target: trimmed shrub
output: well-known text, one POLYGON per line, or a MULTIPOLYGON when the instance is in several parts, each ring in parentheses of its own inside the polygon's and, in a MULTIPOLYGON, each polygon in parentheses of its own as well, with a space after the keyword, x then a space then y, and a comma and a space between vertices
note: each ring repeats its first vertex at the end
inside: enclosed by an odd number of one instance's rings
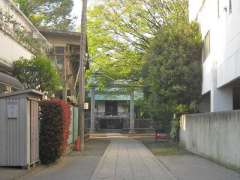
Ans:
POLYGON ((56 99, 55 99, 48 101, 44 101, 40 103, 41 108, 40 113, 40 159, 41 163, 45 164, 49 164, 54 162, 62 156, 65 152, 67 148, 68 143, 67 142, 69 134, 70 118, 70 107, 65 101, 56 99))

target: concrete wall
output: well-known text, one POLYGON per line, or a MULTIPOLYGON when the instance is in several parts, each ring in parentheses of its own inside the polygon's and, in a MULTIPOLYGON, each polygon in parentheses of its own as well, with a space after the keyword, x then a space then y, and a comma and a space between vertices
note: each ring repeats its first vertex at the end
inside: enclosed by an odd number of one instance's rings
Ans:
POLYGON ((188 150, 194 153, 211 159, 230 167, 240 169, 240 145, 239 141, 240 137, 240 111, 232 111, 230 112, 208 113, 182 116, 181 120, 180 133, 180 143, 188 150))
POLYGON ((23 57, 29 59, 33 56, 33 54, 16 41, 9 36, 4 33, 5 32, 0 31, 0 60, 4 63, 9 66, 12 66, 12 63, 17 60, 21 57, 23 57))
MULTIPOLYGON (((17 60, 21 57, 28 58, 26 59, 32 58, 33 54, 23 46, 16 40, 15 40, 13 36, 8 35, 2 30, 0 30, 0 63, 6 65, 6 66, 11 67, 13 62, 17 60)), ((12 20, 13 20, 19 23, 23 28, 23 29, 35 38, 37 38, 45 43, 47 43, 46 39, 42 36, 36 28, 16 6, 11 0, 0 0, 0 8, 1 12, 5 15, 7 14, 12 16, 12 20)), ((13 26, 9 26, 10 30, 14 31, 14 27, 13 26)))

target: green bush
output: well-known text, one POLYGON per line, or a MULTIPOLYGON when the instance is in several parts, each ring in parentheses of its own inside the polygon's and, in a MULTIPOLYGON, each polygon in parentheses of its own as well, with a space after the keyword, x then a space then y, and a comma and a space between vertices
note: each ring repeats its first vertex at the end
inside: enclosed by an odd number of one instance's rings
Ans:
POLYGON ((57 70, 54 65, 49 58, 44 55, 39 55, 35 56, 31 59, 27 59, 21 58, 15 62, 14 61, 13 69, 13 73, 16 78, 28 89, 35 89, 39 90, 43 92, 47 92, 51 95, 52 94, 56 91, 60 89, 62 85, 61 82, 60 76, 57 70))
POLYGON ((178 141, 179 139, 179 131, 180 125, 179 120, 175 118, 175 119, 172 120, 171 125, 171 129, 170 136, 174 141, 178 141))
POLYGON ((41 102, 40 121, 40 160, 42 164, 49 164, 54 162, 62 156, 66 150, 67 146, 67 140, 69 135, 70 117, 70 108, 68 104, 64 101, 55 99, 55 100, 41 102))

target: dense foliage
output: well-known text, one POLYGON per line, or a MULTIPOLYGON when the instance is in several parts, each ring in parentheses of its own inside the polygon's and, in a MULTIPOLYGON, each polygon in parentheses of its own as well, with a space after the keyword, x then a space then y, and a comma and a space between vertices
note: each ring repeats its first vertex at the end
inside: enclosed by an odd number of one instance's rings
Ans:
POLYGON ((62 156, 66 150, 67 146, 67 142, 69 134, 70 118, 70 106, 64 101, 55 99, 55 100, 41 102, 40 107, 41 105, 40 120, 40 157, 41 163, 45 164, 49 164, 54 162, 62 156))
POLYGON ((47 92, 51 95, 53 93, 57 90, 61 88, 61 82, 60 77, 57 70, 53 64, 52 63, 50 59, 43 55, 38 55, 29 60, 29 59, 20 58, 18 61, 14 62, 14 67, 13 72, 14 76, 18 78, 19 80, 25 87, 26 88, 39 90, 43 92, 47 92))
MULTIPOLYGON (((92 65, 90 70, 90 74, 97 72, 101 72, 115 79, 127 80, 130 84, 137 85, 142 84, 141 75, 141 71, 143 64, 142 57, 149 45, 150 40, 154 37, 158 30, 162 28, 163 24, 171 24, 174 18, 186 17, 186 11, 181 10, 185 8, 186 0, 174 0, 170 1, 160 0, 109 0, 89 10, 88 15, 88 35, 89 51, 90 55, 93 59, 92 65)), ((98 85, 102 85, 108 80, 105 75, 98 78, 98 85)))
POLYGON ((199 109, 197 106, 201 93, 201 37, 197 23, 183 23, 180 21, 172 25, 167 25, 161 29, 152 41, 149 49, 144 57, 145 63, 143 70, 145 93, 148 104, 148 111, 153 119, 160 122, 160 126, 165 129, 170 129, 170 123, 173 118, 173 114, 195 112, 199 109))
MULTIPOLYGON (((144 87, 145 100, 138 105, 142 112, 137 112, 142 116, 147 116, 153 118, 161 129, 169 130, 171 122, 174 113, 179 114, 185 112, 193 112, 197 111, 197 104, 199 99, 201 87, 201 38, 197 24, 188 22, 188 0, 110 0, 91 9, 88 13, 89 52, 93 59, 90 74, 97 72, 101 72, 117 80, 121 79, 136 87, 143 85, 144 87)), ((107 78, 101 76, 97 78, 98 85, 106 84, 107 78)))
MULTIPOLYGON (((197 105, 199 100, 201 87, 201 38, 197 23, 188 23, 188 0, 107 0, 103 3, 95 6, 88 11, 88 44, 90 56, 92 59, 91 67, 88 72, 88 76, 95 80, 93 82, 101 87, 107 87, 108 80, 118 80, 134 88, 144 86, 145 101, 139 102, 138 105, 142 112, 138 112, 139 116, 149 116, 159 123, 160 127, 169 131, 173 114, 179 114, 189 112, 196 112, 198 108, 197 105)), ((30 3, 26 0, 16 0, 25 14, 38 26, 46 26, 57 29, 69 29, 71 22, 69 15, 73 5, 72 0, 64 0, 56 1, 42 0, 40 1, 34 0, 30 3)), ((40 62, 36 61, 34 65, 25 60, 15 63, 15 73, 18 78, 22 82, 29 88, 39 89, 43 91, 50 91, 54 90, 59 86, 56 73, 46 67, 39 66, 40 62)), ((119 90, 116 88, 119 94, 126 91, 122 89, 119 90)))
POLYGON ((35 25, 38 27, 47 27, 51 29, 65 30, 72 29, 72 23, 73 19, 71 16, 71 14, 73 6, 73 1, 71 0, 30 0, 32 1, 26 0, 15 0, 15 2, 19 4, 21 9, 24 13, 33 23, 35 25))

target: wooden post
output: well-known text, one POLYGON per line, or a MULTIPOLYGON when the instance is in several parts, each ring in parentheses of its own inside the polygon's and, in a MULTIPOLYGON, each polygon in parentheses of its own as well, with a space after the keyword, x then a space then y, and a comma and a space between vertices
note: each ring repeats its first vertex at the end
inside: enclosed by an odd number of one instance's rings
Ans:
POLYGON ((64 60, 63 64, 64 76, 64 81, 63 96, 63 100, 66 101, 67 101, 67 90, 68 86, 67 75, 68 74, 67 67, 67 58, 66 53, 67 49, 68 48, 64 47, 64 60))
POLYGON ((85 69, 86 48, 86 42, 87 24, 87 18, 86 14, 87 10, 87 0, 82 0, 82 10, 81 29, 80 47, 80 51, 79 70, 79 94, 78 98, 79 110, 79 131, 78 133, 80 137, 80 148, 83 152, 85 143, 84 142, 84 138, 85 132, 84 134, 85 126, 84 110, 85 96, 85 79, 84 75, 85 69))

